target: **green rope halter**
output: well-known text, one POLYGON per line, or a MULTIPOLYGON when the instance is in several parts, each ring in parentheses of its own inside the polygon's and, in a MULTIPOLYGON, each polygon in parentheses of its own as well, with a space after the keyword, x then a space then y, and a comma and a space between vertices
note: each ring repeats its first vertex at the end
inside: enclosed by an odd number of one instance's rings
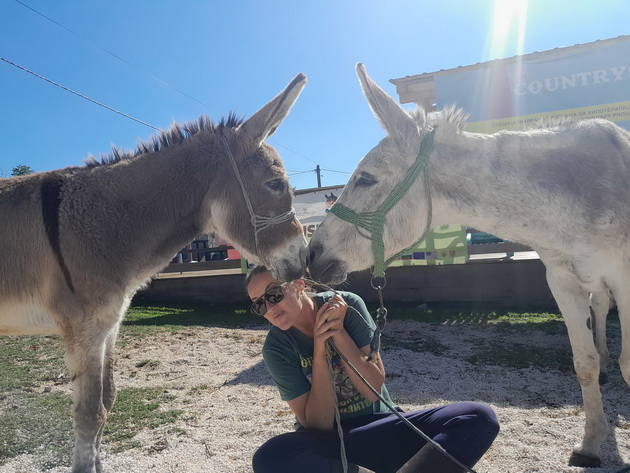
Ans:
POLYGON ((355 225, 362 236, 372 241, 372 250, 374 258, 374 265, 372 271, 373 278, 384 278, 386 268, 396 259, 418 245, 424 238, 431 227, 432 215, 432 204, 428 170, 429 156, 433 148, 433 142, 435 130, 431 130, 422 140, 418 156, 401 182, 397 184, 388 196, 379 206, 376 211, 359 214, 340 203, 336 203, 329 210, 339 218, 355 225), (411 246, 399 252, 385 261, 385 251, 383 237, 386 215, 406 193, 417 179, 422 172, 427 197, 428 211, 426 227, 419 239, 411 246), (364 233, 362 229, 369 233, 364 233))

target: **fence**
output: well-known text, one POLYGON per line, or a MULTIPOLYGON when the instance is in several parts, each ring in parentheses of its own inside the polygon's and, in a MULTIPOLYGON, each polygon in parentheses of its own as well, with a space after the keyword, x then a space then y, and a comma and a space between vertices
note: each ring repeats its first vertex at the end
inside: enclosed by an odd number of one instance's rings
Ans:
MULTIPOLYGON (((500 240, 490 236, 474 236, 477 232, 469 230, 466 237, 466 264, 453 264, 431 263, 421 266, 403 264, 388 269, 385 295, 389 300, 424 303, 441 302, 491 302, 506 306, 526 305, 555 308, 555 304, 545 278, 545 268, 535 252, 525 245, 500 240)), ((210 301, 248 304, 243 287, 244 269, 240 259, 213 260, 208 261, 190 258, 196 263, 170 263, 138 297, 150 301, 210 301)), ((342 289, 355 292, 369 302, 376 302, 376 292, 371 288, 369 271, 352 273, 342 289)), ((190 248, 182 250, 182 256, 193 254, 194 258, 207 257, 206 252, 213 253, 224 251, 224 247, 210 248, 190 248)))

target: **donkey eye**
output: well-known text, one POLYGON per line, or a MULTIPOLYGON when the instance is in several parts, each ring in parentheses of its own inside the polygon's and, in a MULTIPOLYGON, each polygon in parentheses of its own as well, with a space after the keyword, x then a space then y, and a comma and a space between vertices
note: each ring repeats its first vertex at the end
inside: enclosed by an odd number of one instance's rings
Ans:
POLYGON ((355 187, 369 187, 375 185, 377 182, 375 176, 366 173, 359 177, 355 183, 355 187))
POLYGON ((280 193, 284 191, 285 189, 285 184, 283 180, 281 179, 274 179, 266 183, 266 185, 271 191, 280 193))

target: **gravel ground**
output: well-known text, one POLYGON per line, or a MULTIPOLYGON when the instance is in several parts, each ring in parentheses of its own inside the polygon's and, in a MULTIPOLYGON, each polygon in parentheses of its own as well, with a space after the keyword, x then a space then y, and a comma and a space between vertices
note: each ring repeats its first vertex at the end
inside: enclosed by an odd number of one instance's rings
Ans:
MULTIPOLYGON (((613 473, 630 460, 630 390, 621 377, 616 363, 611 364, 610 381, 602 388, 605 407, 612 429, 601 451, 603 468, 586 469, 566 466, 572 448, 580 439, 584 425, 579 384, 571 372, 531 367, 517 369, 488 364, 473 364, 463 360, 498 341, 509 345, 530 344, 535 354, 551 350, 570 351, 566 334, 552 335, 539 331, 509 336, 499 327, 483 325, 433 325, 414 322, 392 321, 387 326, 383 349, 390 393, 404 410, 413 410, 461 400, 475 400, 490 404, 496 411, 501 423, 501 432, 491 448, 474 469, 479 473, 613 473)), ((264 328, 233 329, 202 327, 171 334, 163 334, 139 340, 119 349, 117 376, 119 387, 159 386, 176 397, 163 407, 182 410, 186 413, 176 422, 182 433, 174 434, 171 426, 140 432, 137 437, 143 447, 114 454, 104 444, 103 459, 108 472, 251 473, 250 461, 255 449, 270 437, 291 430, 293 418, 286 404, 281 401, 262 363, 261 348, 266 332, 264 328)), ((0 472, 22 473, 40 471, 43 455, 21 455, 1 467, 0 472)), ((609 332, 611 357, 615 360, 619 352, 618 326, 613 323, 609 332)), ((68 468, 56 467, 48 472, 67 473, 68 468)), ((70 389, 64 385, 52 389, 70 389)))

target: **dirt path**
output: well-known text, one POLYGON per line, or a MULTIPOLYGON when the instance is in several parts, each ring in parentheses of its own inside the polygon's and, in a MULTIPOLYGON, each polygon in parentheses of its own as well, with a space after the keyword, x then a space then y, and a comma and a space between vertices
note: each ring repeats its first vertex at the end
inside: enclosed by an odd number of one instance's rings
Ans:
MULTIPOLYGON (((492 448, 475 468, 478 473, 578 473, 611 473, 630 460, 630 388, 623 382, 616 363, 611 364, 610 382, 603 387, 605 407, 613 429, 602 449, 604 467, 586 470, 568 467, 566 463, 573 445, 580 440, 584 423, 579 386, 573 373, 565 369, 507 368, 523 351, 514 348, 529 346, 532 359, 545 354, 552 358, 565 358, 570 351, 566 334, 549 334, 544 332, 508 333, 499 327, 480 325, 440 326, 411 322, 392 321, 387 327, 383 355, 388 374, 387 384, 394 399, 407 411, 462 400, 478 400, 492 405, 501 420, 501 431, 492 448), (511 358, 491 364, 480 361, 494 352, 503 345, 511 358)), ((292 416, 285 403, 281 401, 262 363, 261 348, 266 332, 265 328, 231 329, 207 327, 160 335, 133 342, 119 349, 117 376, 119 387, 158 386, 174 396, 165 408, 183 410, 184 414, 177 423, 179 433, 173 433, 173 425, 142 432, 137 437, 143 447, 120 453, 110 453, 106 444, 104 461, 108 471, 130 473, 158 472, 163 473, 251 473, 250 460, 256 448, 267 439, 292 428, 292 416)), ((17 473, 39 471, 40 459, 24 454, 0 468, 2 472, 17 473)), ((619 352, 618 326, 610 329, 611 358, 615 360, 619 352)), ((66 473, 68 469, 54 468, 51 473, 66 473)))

